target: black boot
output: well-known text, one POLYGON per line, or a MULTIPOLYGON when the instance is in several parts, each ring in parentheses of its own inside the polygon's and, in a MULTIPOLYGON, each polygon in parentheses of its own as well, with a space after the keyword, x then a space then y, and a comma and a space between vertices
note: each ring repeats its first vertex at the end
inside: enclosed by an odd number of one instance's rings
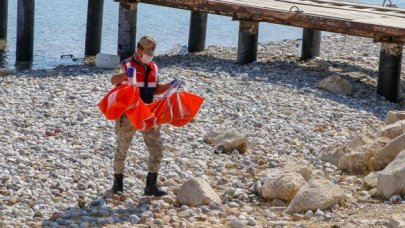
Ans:
POLYGON ((112 189, 112 190, 115 195, 117 192, 123 192, 123 174, 114 174, 114 181, 112 189))
POLYGON ((158 197, 166 195, 167 193, 157 188, 156 184, 157 180, 157 173, 148 173, 146 182, 146 186, 144 192, 145 195, 150 196, 156 196, 158 197))

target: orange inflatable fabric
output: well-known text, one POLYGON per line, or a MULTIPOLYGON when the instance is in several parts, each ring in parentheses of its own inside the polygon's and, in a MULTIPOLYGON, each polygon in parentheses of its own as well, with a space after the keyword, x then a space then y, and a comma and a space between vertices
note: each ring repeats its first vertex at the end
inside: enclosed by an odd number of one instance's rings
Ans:
POLYGON ((98 105, 101 111, 106 117, 107 119, 112 120, 116 120, 125 112, 129 105, 133 104, 141 100, 139 94, 139 88, 131 85, 127 85, 123 84, 118 86, 114 88, 109 92, 105 95, 98 105))
POLYGON ((204 100, 203 98, 197 95, 190 93, 182 91, 183 92, 176 92, 167 97, 164 97, 148 105, 149 109, 154 113, 157 119, 157 124, 159 125, 168 123, 174 126, 184 126, 194 118, 202 104, 204 100))
POLYGON ((170 124, 174 126, 184 126, 194 118, 205 99, 197 95, 183 91, 179 92, 177 91, 168 96, 159 99, 150 104, 145 104, 140 97, 140 92, 138 87, 124 84, 114 88, 104 96, 98 105, 102 113, 110 120, 117 120, 124 112, 135 129, 140 130, 145 130, 161 124, 170 124))
POLYGON ((127 116, 127 117, 135 129, 140 130, 145 130, 154 127, 157 123, 155 114, 151 112, 145 103, 140 99, 134 104, 129 106, 128 108, 125 112, 127 116))

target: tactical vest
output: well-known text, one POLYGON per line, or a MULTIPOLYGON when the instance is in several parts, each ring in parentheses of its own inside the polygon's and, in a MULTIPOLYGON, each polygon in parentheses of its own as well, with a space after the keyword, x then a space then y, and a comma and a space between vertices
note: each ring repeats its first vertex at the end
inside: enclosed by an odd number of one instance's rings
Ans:
POLYGON ((136 86, 138 86, 140 90, 140 96, 144 103, 152 103, 153 101, 154 93, 157 85, 158 79, 158 68, 156 64, 152 61, 150 62, 148 66, 146 66, 140 63, 132 56, 131 57, 123 61, 123 66, 126 72, 129 67, 133 67, 136 71, 136 77, 135 82, 136 80, 136 86))

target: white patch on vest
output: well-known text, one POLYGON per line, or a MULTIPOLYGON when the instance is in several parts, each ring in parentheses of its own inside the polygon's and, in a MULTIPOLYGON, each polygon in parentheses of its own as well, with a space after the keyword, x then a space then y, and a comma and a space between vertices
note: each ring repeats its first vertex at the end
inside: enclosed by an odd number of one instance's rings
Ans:
MULTIPOLYGON (((148 82, 148 87, 151 88, 155 88, 156 86, 156 82, 148 82)), ((139 87, 143 87, 141 88, 145 87, 145 83, 143 82, 138 82, 135 84, 139 87)))
POLYGON ((136 74, 137 72, 136 68, 134 66, 134 70, 132 78, 132 84, 135 85, 137 84, 136 74))

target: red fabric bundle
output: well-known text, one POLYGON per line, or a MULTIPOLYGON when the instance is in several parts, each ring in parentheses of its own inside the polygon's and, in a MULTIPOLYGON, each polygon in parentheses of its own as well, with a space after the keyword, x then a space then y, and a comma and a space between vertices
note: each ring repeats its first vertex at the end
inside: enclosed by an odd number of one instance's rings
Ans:
POLYGON ((133 85, 121 85, 114 88, 104 96, 98 105, 102 113, 110 120, 117 120, 121 115, 125 113, 135 129, 140 130, 145 130, 161 124, 170 124, 174 126, 184 126, 194 118, 205 99, 197 95, 183 91, 181 92, 177 91, 172 93, 157 100, 150 104, 145 104, 140 97, 139 88, 133 85))

